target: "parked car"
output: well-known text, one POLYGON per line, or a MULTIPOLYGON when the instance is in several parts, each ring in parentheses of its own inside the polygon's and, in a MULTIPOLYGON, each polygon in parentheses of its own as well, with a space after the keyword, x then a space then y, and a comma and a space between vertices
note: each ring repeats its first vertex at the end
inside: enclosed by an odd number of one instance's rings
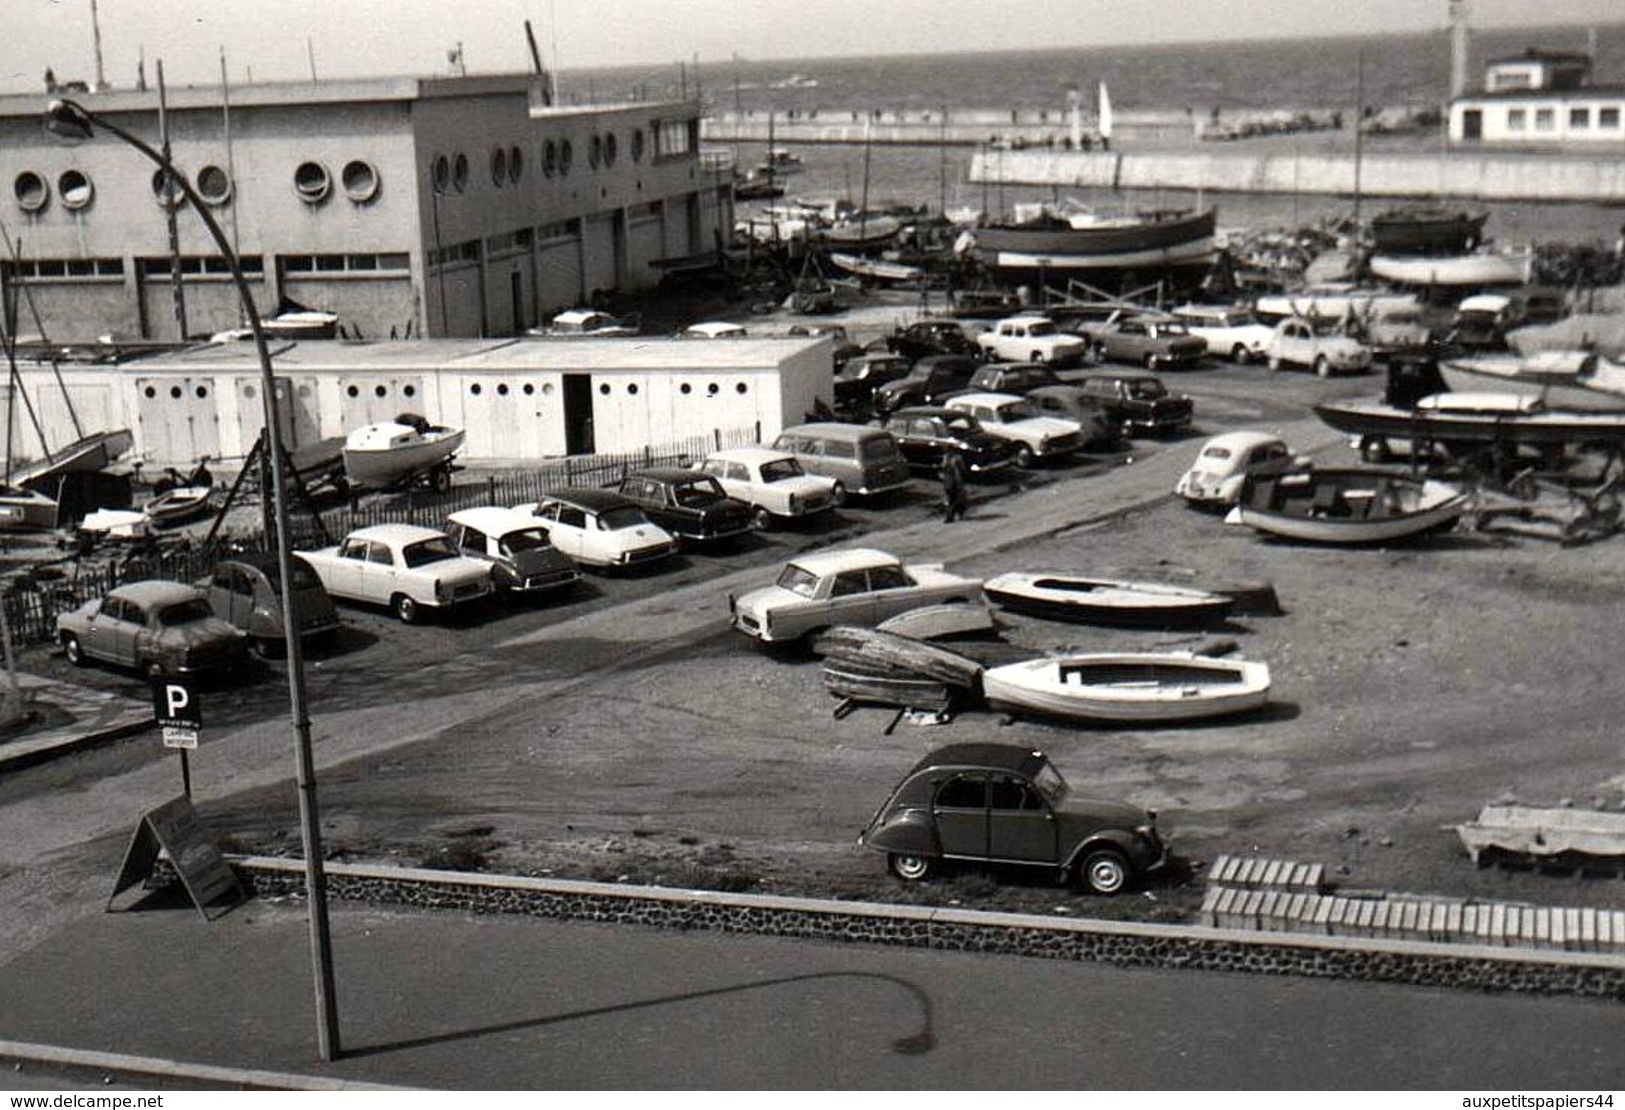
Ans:
POLYGON ((554 546, 582 565, 601 567, 624 567, 652 563, 667 558, 678 549, 675 539, 646 515, 642 508, 615 490, 567 488, 550 491, 539 502, 516 505, 515 509, 546 529, 554 546))
POLYGON ((1409 355, 1426 350, 1432 340, 1432 331, 1423 323, 1420 306, 1388 306, 1359 317, 1349 330, 1354 337, 1370 346, 1373 359, 1385 363, 1397 356, 1409 355))
POLYGON ((990 330, 976 336, 975 341, 986 357, 1005 361, 1040 362, 1058 365, 1073 365, 1081 362, 1086 354, 1086 343, 1078 337, 1061 331, 1053 320, 1043 316, 1023 315, 998 320, 990 330))
POLYGON ((920 320, 898 328, 886 339, 889 350, 912 362, 931 355, 948 354, 975 356, 979 354, 979 348, 958 322, 951 320, 920 320))
POLYGON ((1318 376, 1327 377, 1336 372, 1364 372, 1371 367, 1372 353, 1369 347, 1346 334, 1340 324, 1306 317, 1293 317, 1280 321, 1266 351, 1270 370, 1279 370, 1289 366, 1311 367, 1318 376))
POLYGON ((699 466, 700 471, 713 477, 727 494, 751 504, 755 510, 757 526, 766 526, 776 519, 800 518, 834 509, 838 502, 835 480, 807 474, 796 457, 785 452, 758 447, 727 449, 712 453, 699 466))
POLYGON ((1273 467, 1284 468, 1297 462, 1284 440, 1272 434, 1254 431, 1236 431, 1215 436, 1204 443, 1191 467, 1176 483, 1175 492, 1191 505, 1228 507, 1237 504, 1243 484, 1249 475, 1266 472, 1273 467))
POLYGON ((876 413, 883 415, 905 406, 934 404, 946 395, 965 388, 979 364, 976 359, 962 355, 939 355, 925 357, 916 362, 906 377, 882 385, 874 391, 873 406, 876 413))
POLYGON ((715 478, 691 469, 675 467, 660 467, 636 471, 623 478, 617 491, 641 507, 651 520, 681 541, 706 542, 735 537, 754 528, 755 510, 751 504, 727 494, 715 478))
POLYGON ((940 564, 904 564, 898 557, 872 548, 806 553, 785 565, 774 584, 728 600, 733 627, 762 642, 787 642, 836 625, 872 626, 896 614, 924 605, 978 601, 981 597, 981 582, 947 573, 940 564))
POLYGON ((582 573, 572 559, 553 544, 549 534, 532 516, 499 506, 485 506, 460 510, 449 515, 445 531, 461 554, 489 565, 494 588, 499 592, 536 593, 561 591, 577 585, 582 573))
POLYGON ((907 463, 900 452, 895 437, 887 430, 866 425, 834 422, 815 422, 785 428, 773 441, 772 448, 794 455, 807 473, 834 479, 837 503, 843 502, 848 495, 875 496, 905 487, 910 477, 907 463))
POLYGON ((621 337, 639 335, 642 328, 634 321, 623 321, 607 313, 587 308, 565 310, 555 315, 547 326, 530 328, 524 334, 534 337, 621 337))
POLYGON ((1192 425, 1194 402, 1189 396, 1168 390, 1159 377, 1146 371, 1097 371, 1074 383, 1083 398, 1095 408, 1106 421, 1125 435, 1140 434, 1167 434, 1192 425))
MULTIPOLYGON (((246 635, 250 648, 263 655, 275 655, 286 649, 280 569, 276 556, 269 554, 248 554, 219 561, 205 586, 212 611, 246 635)), ((295 553, 291 559, 294 611, 300 636, 304 640, 330 639, 341 625, 334 604, 315 572, 303 558, 295 553)))
POLYGON ((1079 384, 1060 384, 1040 387, 1027 392, 1026 399, 1040 415, 1076 422, 1080 425, 1083 438, 1081 449, 1085 451, 1110 451, 1123 445, 1124 437, 1121 423, 1108 418, 1101 410, 1099 396, 1084 390, 1079 384))
POLYGON ((1050 366, 1040 363, 999 363, 982 366, 973 373, 967 387, 967 392, 997 392, 1021 395, 1039 387, 1061 384, 1061 379, 1050 366))
POLYGON ((900 450, 912 468, 936 473, 946 451, 953 450, 961 456, 971 474, 984 474, 1008 469, 1014 462, 1017 447, 1013 440, 988 433, 974 415, 942 407, 908 407, 892 413, 885 426, 896 436, 900 450))
POLYGON ((1190 333, 1183 323, 1171 318, 1146 315, 1130 315, 1092 331, 1095 359, 1102 362, 1111 361, 1140 365, 1152 370, 1163 368, 1187 368, 1198 362, 1207 352, 1206 341, 1190 333))
POLYGON ((1036 407, 1025 398, 1003 393, 971 393, 953 396, 945 403, 948 408, 975 416, 988 433, 1012 440, 1016 445, 1015 465, 1026 467, 1039 460, 1049 460, 1068 457, 1081 449, 1084 441, 1081 425, 1076 422, 1040 415, 1036 407))
POLYGON ((884 384, 902 379, 908 375, 911 368, 909 360, 897 354, 869 352, 850 358, 836 366, 833 382, 833 394, 835 409, 863 417, 873 410, 875 390, 884 384))
POLYGON ((56 616, 56 638, 69 662, 78 667, 97 660, 137 670, 153 677, 224 670, 243 661, 247 638, 236 628, 213 613, 204 590, 171 581, 148 580, 124 584, 74 610, 56 616))
POLYGON ((489 565, 460 554, 447 535, 437 530, 410 524, 383 524, 356 529, 336 546, 299 553, 315 572, 330 595, 336 598, 388 606, 403 623, 417 623, 426 611, 445 610, 474 602, 492 593, 493 585, 489 565))
POLYGON ((1266 356, 1266 349, 1273 332, 1273 326, 1259 320, 1250 309, 1237 306, 1186 304, 1173 309, 1172 316, 1185 325, 1188 332, 1206 342, 1208 354, 1229 359, 1238 364, 1262 362, 1266 356))
POLYGON ((859 836, 864 847, 886 853, 890 871, 906 881, 926 880, 946 861, 1016 864, 1046 868, 1099 894, 1115 894, 1166 863, 1167 854, 1152 811, 1118 802, 1078 796, 1042 751, 1015 745, 975 742, 948 745, 931 752, 915 763, 859 836))

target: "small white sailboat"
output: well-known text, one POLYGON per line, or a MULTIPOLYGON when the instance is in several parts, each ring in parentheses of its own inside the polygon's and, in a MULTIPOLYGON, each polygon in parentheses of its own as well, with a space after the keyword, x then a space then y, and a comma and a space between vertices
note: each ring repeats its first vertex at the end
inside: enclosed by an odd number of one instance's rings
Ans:
POLYGON ((366 487, 386 487, 428 476, 438 489, 449 482, 450 459, 464 442, 465 430, 431 425, 421 417, 405 414, 396 421, 369 424, 351 432, 346 436, 343 454, 346 476, 351 484, 366 487))

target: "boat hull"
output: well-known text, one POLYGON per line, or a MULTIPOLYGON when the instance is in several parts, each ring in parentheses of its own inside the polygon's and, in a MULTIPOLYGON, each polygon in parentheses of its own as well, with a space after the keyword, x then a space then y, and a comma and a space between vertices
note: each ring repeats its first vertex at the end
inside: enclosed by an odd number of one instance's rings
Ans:
POLYGON ((37 483, 60 474, 99 471, 133 447, 133 434, 128 430, 117 430, 87 436, 44 458, 15 469, 8 479, 9 484, 20 486, 26 483, 37 483))
POLYGON ((1178 218, 1108 221, 1096 226, 1068 227, 993 227, 969 232, 971 247, 983 263, 995 269, 1021 271, 1058 270, 1139 270, 1201 265, 1214 257, 1216 212, 1212 209, 1178 218))
POLYGON ((1002 608, 1047 619, 1135 627, 1171 627, 1222 621, 1234 607, 1235 599, 1204 591, 1177 586, 1074 576, 1015 573, 998 576, 984 583, 984 595, 1002 608))
POLYGON ((1229 519, 1271 536, 1300 542, 1352 546, 1391 543, 1450 530, 1473 503, 1470 495, 1446 484, 1384 471, 1350 469, 1294 472, 1250 480, 1229 519))
POLYGON ((1027 661, 987 669, 982 676, 984 695, 994 708, 1088 722, 1109 723, 1154 723, 1187 721, 1246 712, 1262 707, 1269 699, 1270 679, 1267 665, 1258 662, 1155 653, 1093 653, 1027 661))
POLYGON ((1474 251, 1483 240, 1483 227, 1488 217, 1488 212, 1480 213, 1431 209, 1400 209, 1378 215, 1372 221, 1372 233, 1377 251, 1382 254, 1460 253, 1474 251))
POLYGON ((1326 402, 1313 407, 1318 417, 1332 428, 1351 435, 1433 440, 1446 443, 1553 445, 1590 444, 1625 446, 1625 412, 1538 409, 1532 412, 1470 411, 1406 409, 1376 401, 1326 402))
POLYGON ((1529 263, 1529 258, 1484 253, 1446 256, 1373 255, 1368 266, 1373 275, 1385 280, 1407 285, 1452 286, 1509 285, 1525 282, 1529 263))
POLYGON ((343 450, 343 459, 346 475, 351 485, 377 487, 395 485, 432 470, 448 461, 462 445, 466 434, 462 429, 431 429, 431 431, 402 444, 376 447, 360 447, 347 442, 343 450))
POLYGON ((1625 368, 1613 363, 1604 363, 1590 352, 1574 352, 1568 359, 1545 358, 1527 359, 1516 356, 1486 356, 1444 360, 1439 363, 1440 374, 1451 391, 1465 393, 1491 391, 1538 397, 1548 408, 1582 411, 1625 411, 1625 368))

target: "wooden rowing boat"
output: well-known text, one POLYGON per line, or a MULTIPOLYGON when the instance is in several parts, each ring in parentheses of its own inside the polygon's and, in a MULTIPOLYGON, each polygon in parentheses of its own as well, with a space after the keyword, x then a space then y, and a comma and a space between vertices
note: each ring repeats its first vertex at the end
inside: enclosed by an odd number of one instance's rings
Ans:
POLYGON ((1269 668, 1262 662, 1214 658, 1183 653, 1081 653, 1037 659, 986 669, 981 677, 986 701, 995 708, 1088 722, 1111 723, 1151 723, 1193 720, 1256 709, 1267 703, 1270 687, 1269 668))
POLYGON ((1449 484, 1393 471, 1368 468, 1317 468, 1249 478, 1226 522, 1243 524, 1268 535, 1304 542, 1349 545, 1389 543, 1449 530, 1472 503, 1471 495, 1449 484))
POLYGON ((983 594, 1002 608, 1049 619, 1141 627, 1167 627, 1224 620, 1234 606, 1236 599, 1212 592, 1170 584, 1062 574, 1016 572, 1000 575, 984 583, 983 594))

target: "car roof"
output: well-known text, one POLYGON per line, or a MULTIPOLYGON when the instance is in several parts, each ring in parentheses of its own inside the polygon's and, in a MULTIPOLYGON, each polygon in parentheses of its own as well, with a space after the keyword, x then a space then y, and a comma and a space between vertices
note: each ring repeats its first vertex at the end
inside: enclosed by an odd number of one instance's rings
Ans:
POLYGON ((742 447, 724 449, 710 453, 706 458, 758 464, 781 459, 795 457, 784 451, 762 447, 742 447))
POLYGON ((536 527, 537 523, 534 517, 511 508, 499 506, 479 506, 452 512, 448 517, 448 521, 469 526, 490 534, 499 534, 520 529, 536 527))
POLYGON ((908 416, 913 417, 933 417, 945 419, 951 419, 969 417, 974 415, 944 406, 907 406, 897 409, 889 415, 891 419, 908 416))
POLYGON ((663 466, 661 467, 648 467, 628 472, 626 478, 644 478, 667 483, 683 483, 708 479, 709 476, 693 469, 673 466, 663 466))
POLYGON ((545 492, 541 501, 552 501, 568 504, 594 512, 599 512, 633 503, 618 491, 594 488, 566 487, 545 492))
POLYGON ((205 596, 203 590, 174 581, 154 579, 127 583, 108 591, 107 597, 115 596, 146 606, 189 600, 205 596))
POLYGON ((944 746, 934 750, 923 757, 910 769, 909 776, 934 767, 955 766, 974 766, 1016 771, 1032 776, 1048 759, 1041 750, 1023 746, 985 742, 963 742, 944 746))
POLYGON ((445 536, 441 530, 417 525, 402 523, 387 523, 355 529, 346 537, 397 543, 410 543, 434 537, 445 536))
POLYGON ((978 404, 996 407, 1025 399, 1017 395, 1000 392, 976 392, 958 395, 949 399, 948 407, 956 408, 963 404, 978 404))
POLYGON ((838 422, 815 422, 786 427, 778 434, 818 435, 857 439, 877 435, 887 435, 884 429, 868 425, 838 422))
MULTIPOLYGON (((253 569, 272 578, 276 578, 280 572, 279 560, 273 552, 250 552, 218 560, 217 567, 237 565, 253 569)), ((304 561, 299 552, 290 552, 292 557, 304 561)))
POLYGON ((887 552, 870 548, 855 548, 833 551, 820 551, 799 556, 789 561, 805 570, 822 575, 883 564, 888 565, 902 563, 900 558, 887 552))
POLYGON ((711 337, 722 335, 745 335, 749 332, 743 325, 725 321, 705 321, 690 325, 685 330, 685 334, 698 337, 702 336, 711 337))
POLYGON ((1234 451, 1242 451, 1273 442, 1285 443, 1281 436, 1270 433, 1251 430, 1240 430, 1225 433, 1212 437, 1204 442, 1201 450, 1204 454, 1210 447, 1217 446, 1228 448, 1234 451))

